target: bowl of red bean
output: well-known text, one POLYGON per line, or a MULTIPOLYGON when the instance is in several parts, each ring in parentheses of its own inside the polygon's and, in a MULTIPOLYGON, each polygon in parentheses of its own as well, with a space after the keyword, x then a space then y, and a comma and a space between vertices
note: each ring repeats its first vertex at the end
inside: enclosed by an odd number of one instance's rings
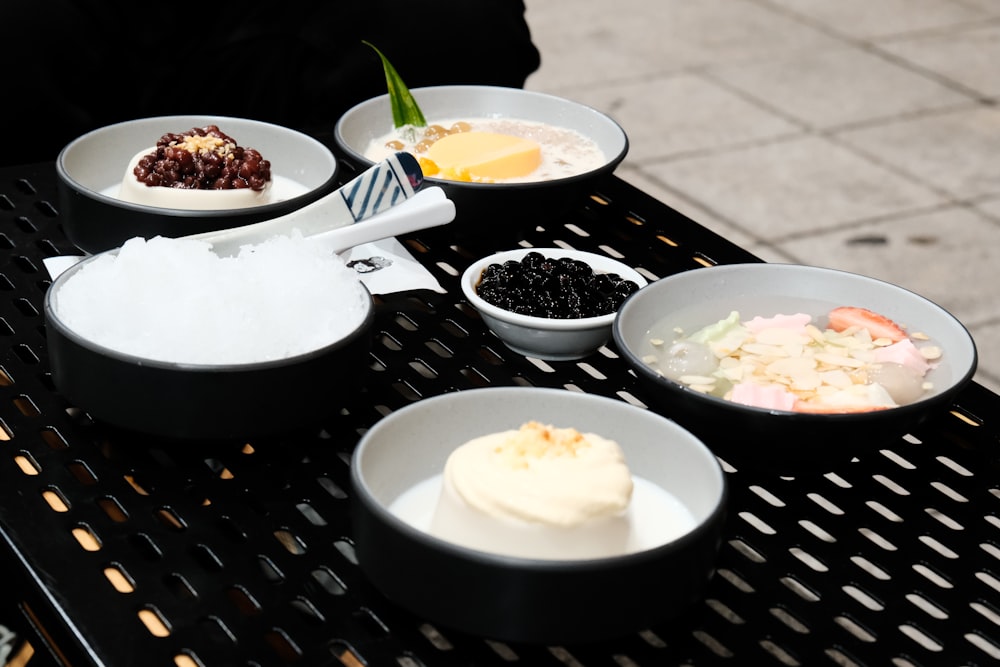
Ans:
POLYGON ((627 297, 648 283, 635 268, 607 255, 564 248, 521 248, 496 253, 473 262, 463 273, 461 287, 466 300, 473 306, 488 329, 509 349, 525 356, 551 361, 580 359, 594 353, 609 341, 617 309, 627 297))
POLYGON ((118 247, 131 237, 179 237, 241 226, 280 216, 313 202, 334 189, 339 165, 328 147, 308 135, 278 125, 242 118, 200 115, 186 115, 143 118, 105 126, 78 137, 63 148, 56 161, 60 213, 64 216, 64 231, 71 242, 90 254, 118 247))

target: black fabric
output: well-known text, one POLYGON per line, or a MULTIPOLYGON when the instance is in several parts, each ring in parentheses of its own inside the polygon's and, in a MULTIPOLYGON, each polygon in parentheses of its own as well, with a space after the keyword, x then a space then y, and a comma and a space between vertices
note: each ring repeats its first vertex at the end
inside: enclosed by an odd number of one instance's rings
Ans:
POLYGON ((314 133, 328 133, 346 108, 387 90, 378 56, 362 40, 375 44, 392 62, 409 87, 457 83, 520 87, 541 62, 532 42, 522 0, 437 0, 431 4, 394 0, 282 0, 276 3, 233 3, 207 2, 173 5, 115 0, 5 0, 0 7, 0 51, 5 65, 0 76, 0 111, 6 139, 0 146, 0 164, 17 164, 54 159, 63 145, 87 131, 122 120, 172 114, 216 114, 258 119, 314 133))

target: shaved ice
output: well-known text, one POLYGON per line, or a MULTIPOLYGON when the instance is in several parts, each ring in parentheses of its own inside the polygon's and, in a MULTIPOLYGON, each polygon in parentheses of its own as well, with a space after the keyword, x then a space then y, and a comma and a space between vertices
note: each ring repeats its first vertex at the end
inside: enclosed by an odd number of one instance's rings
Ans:
POLYGON ((91 342, 116 351, 152 360, 199 365, 248 364, 289 358, 325 347, 347 336, 361 325, 372 305, 370 295, 354 271, 341 258, 295 234, 243 247, 236 257, 219 258, 207 242, 188 239, 131 238, 116 252, 103 254, 87 262, 61 285, 53 300, 55 315, 72 331, 91 342))

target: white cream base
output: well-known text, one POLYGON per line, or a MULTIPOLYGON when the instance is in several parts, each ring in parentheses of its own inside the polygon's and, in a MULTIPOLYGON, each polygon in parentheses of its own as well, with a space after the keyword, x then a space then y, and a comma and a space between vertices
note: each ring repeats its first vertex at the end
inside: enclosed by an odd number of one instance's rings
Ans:
POLYGON ((692 530, 698 524, 690 511, 674 496, 650 481, 633 476, 634 489, 630 506, 624 516, 606 518, 573 528, 567 528, 496 519, 470 508, 444 486, 442 474, 418 483, 390 504, 389 511, 414 527, 451 542, 478 550, 517 557, 556 560, 573 560, 616 556, 650 549, 674 540, 692 530))
POLYGON ((273 178, 263 190, 257 191, 249 188, 224 190, 203 190, 166 187, 148 186, 138 181, 133 172, 137 164, 142 157, 154 151, 156 147, 150 147, 136 154, 129 162, 117 196, 121 200, 142 205, 176 209, 201 210, 223 210, 247 208, 272 203, 273 178))
POLYGON ((627 514, 592 519, 581 525, 567 526, 533 523, 515 519, 492 517, 465 502, 446 478, 442 482, 440 497, 428 531, 439 537, 464 546, 513 555, 541 558, 596 558, 620 554, 625 551, 630 532, 630 524, 627 514))

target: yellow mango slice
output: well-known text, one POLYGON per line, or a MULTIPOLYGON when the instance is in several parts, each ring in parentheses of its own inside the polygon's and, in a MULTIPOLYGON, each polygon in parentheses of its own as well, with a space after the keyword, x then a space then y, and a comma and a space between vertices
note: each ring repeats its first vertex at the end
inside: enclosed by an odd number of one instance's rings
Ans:
POLYGON ((439 177, 454 180, 477 182, 489 182, 526 176, 541 164, 541 145, 529 139, 495 133, 471 131, 451 134, 433 142, 425 156, 439 168, 439 177))

